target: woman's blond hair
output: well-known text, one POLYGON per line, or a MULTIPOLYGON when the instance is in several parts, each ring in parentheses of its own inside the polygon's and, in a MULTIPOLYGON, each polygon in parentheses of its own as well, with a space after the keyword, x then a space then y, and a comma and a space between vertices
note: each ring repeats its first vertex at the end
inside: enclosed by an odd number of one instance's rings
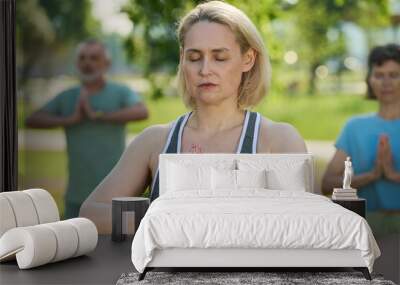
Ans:
MULTIPOLYGON (((177 32, 180 48, 183 52, 185 36, 189 29, 195 24, 201 21, 206 21, 226 25, 234 33, 242 53, 246 52, 251 47, 256 53, 255 63, 251 70, 242 74, 238 95, 238 108, 243 109, 250 108, 257 105, 267 93, 269 85, 271 72, 269 58, 264 44, 262 38, 257 29, 248 17, 239 9, 229 4, 219 1, 211 1, 198 5, 185 16, 180 22, 177 32)), ((179 90, 187 107, 193 109, 195 108, 195 102, 188 92, 181 64, 180 61, 177 77, 179 90)))

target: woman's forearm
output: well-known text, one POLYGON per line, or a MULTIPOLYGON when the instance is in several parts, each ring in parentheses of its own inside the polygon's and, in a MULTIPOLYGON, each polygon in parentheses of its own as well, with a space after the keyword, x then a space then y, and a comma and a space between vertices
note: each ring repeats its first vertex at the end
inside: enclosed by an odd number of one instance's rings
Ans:
POLYGON ((80 210, 80 216, 87 218, 94 222, 97 228, 99 234, 111 234, 112 230, 112 207, 110 203, 92 202, 86 201, 82 206, 80 210))
POLYGON ((387 179, 397 183, 400 183, 400 172, 397 172, 393 170, 394 171, 392 171, 387 175, 387 179))
POLYGON ((378 174, 373 171, 369 171, 371 172, 368 172, 360 174, 353 176, 351 185, 352 187, 357 189, 371 183, 375 181, 379 178, 379 174, 378 174))
MULTIPOLYGON (((351 187, 357 189, 358 189, 364 186, 373 182, 379 178, 379 174, 378 174, 373 171, 372 171, 352 176, 351 187)), ((330 175, 331 176, 325 176, 323 180, 322 187, 322 192, 325 194, 331 194, 333 190, 333 188, 341 188, 343 185, 343 179, 342 175, 338 175, 334 176, 330 175)))

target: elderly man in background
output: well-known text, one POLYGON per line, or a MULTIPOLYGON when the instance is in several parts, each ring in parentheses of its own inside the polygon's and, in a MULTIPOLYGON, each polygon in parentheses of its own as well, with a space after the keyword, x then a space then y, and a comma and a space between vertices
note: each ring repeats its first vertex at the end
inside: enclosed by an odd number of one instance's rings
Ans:
POLYGON ((111 63, 105 46, 98 40, 87 40, 78 45, 76 64, 81 84, 63 91, 26 119, 26 126, 34 128, 44 128, 63 127, 65 132, 67 146, 69 179, 65 199, 65 218, 75 217, 79 215, 80 206, 87 197, 111 170, 119 159, 125 148, 125 124, 130 121, 142 120, 148 118, 148 111, 138 95, 126 86, 108 81, 104 76, 111 63))

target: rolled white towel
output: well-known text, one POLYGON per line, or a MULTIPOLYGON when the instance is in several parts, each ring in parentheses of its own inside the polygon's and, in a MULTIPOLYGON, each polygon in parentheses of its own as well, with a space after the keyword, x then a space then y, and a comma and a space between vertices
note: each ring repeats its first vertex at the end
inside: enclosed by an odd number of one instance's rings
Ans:
POLYGON ((0 238, 7 230, 16 227, 30 226, 45 223, 59 221, 59 214, 57 206, 52 196, 46 190, 40 189, 30 189, 22 191, 13 191, 0 193, 0 238))
POLYGON ((78 246, 79 236, 78 238, 78 233, 75 229, 71 228, 71 224, 66 221, 43 224, 43 226, 49 228, 54 234, 56 238, 57 247, 56 248, 56 252, 51 262, 55 262, 69 258, 73 256, 77 250, 78 246))
POLYGON ((26 269, 42 265, 50 262, 56 254, 57 244, 55 235, 49 228, 38 225, 33 226, 12 228, 4 234, 0 239, 0 261, 13 259, 13 256, 16 255, 17 262, 20 269, 26 269))
POLYGON ((0 195, 0 237, 6 232, 10 229, 14 228, 18 225, 16 225, 16 221, 13 210, 9 201, 5 196, 0 195))
POLYGON ((4 197, 9 201, 15 217, 17 227, 31 226, 39 223, 38 215, 37 214, 33 201, 28 194, 21 191, 13 191, 11 192, 4 192, 0 193, 0 195, 4 197))
POLYGON ((74 257, 82 255, 95 249, 98 241, 98 232, 96 227, 94 223, 88 219, 84 218, 74 218, 64 221, 70 223, 74 227, 78 234, 78 246, 76 251, 74 257))
POLYGON ((17 262, 20 269, 26 269, 42 265, 47 263, 54 262, 85 254, 95 249, 98 239, 97 229, 93 222, 85 218, 77 218, 68 220, 26 227, 19 227, 8 230, 0 239, 0 261, 7 260, 16 255, 17 262))
POLYGON ((30 189, 22 191, 29 195, 33 202, 38 216, 39 224, 55 222, 60 220, 58 209, 55 201, 49 192, 45 190, 41 189, 30 189))

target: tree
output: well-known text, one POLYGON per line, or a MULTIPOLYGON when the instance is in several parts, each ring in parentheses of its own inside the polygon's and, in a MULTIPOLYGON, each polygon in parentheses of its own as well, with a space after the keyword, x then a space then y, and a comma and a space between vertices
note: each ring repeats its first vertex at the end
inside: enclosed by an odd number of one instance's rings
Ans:
POLYGON ((92 34, 98 29, 98 25, 91 15, 91 2, 88 0, 71 0, 65 1, 43 0, 18 0, 16 10, 16 30, 17 36, 16 40, 17 50, 17 63, 19 78, 18 84, 21 88, 25 85, 27 80, 33 69, 41 60, 49 58, 49 54, 56 56, 68 49, 74 43, 92 34))
MULTIPOLYGON (((202 1, 198 0, 189 0, 191 1, 177 0, 147 1, 148 0, 131 0, 123 9, 128 15, 134 25, 133 36, 126 40, 125 45, 129 58, 142 66, 144 78, 149 79, 151 87, 151 98, 155 99, 163 96, 163 91, 165 86, 160 86, 159 81, 152 73, 162 71, 170 75, 176 72, 177 65, 179 61, 179 47, 175 32, 178 24, 178 20, 186 13, 202 1)), ((260 1, 256 0, 246 1, 232 0, 228 2, 243 10, 251 19, 260 30, 267 43, 272 50, 277 50, 279 45, 272 36, 272 32, 269 26, 270 21, 275 18, 278 13, 280 0, 270 0, 260 1)))
POLYGON ((342 24, 347 21, 356 23, 364 27, 378 26, 388 24, 388 0, 379 1, 371 0, 326 0, 322 1, 312 0, 302 0, 293 6, 291 16, 293 17, 298 36, 297 41, 301 56, 308 61, 309 69, 309 94, 315 93, 315 73, 318 66, 330 59, 339 57, 345 53, 344 36, 343 38, 342 24), (333 30, 338 34, 337 40, 329 40, 328 33, 333 30))
POLYGON ((125 42, 125 49, 130 60, 134 61, 142 67, 142 72, 144 77, 149 80, 150 86, 150 94, 151 98, 156 99, 163 96, 163 88, 157 82, 157 80, 153 73, 163 71, 170 74, 176 70, 177 63, 179 59, 179 50, 175 32, 177 25, 177 21, 184 12, 192 7, 197 1, 166 0, 162 1, 131 0, 123 9, 128 15, 134 25, 134 29, 132 37, 127 38, 125 42))

